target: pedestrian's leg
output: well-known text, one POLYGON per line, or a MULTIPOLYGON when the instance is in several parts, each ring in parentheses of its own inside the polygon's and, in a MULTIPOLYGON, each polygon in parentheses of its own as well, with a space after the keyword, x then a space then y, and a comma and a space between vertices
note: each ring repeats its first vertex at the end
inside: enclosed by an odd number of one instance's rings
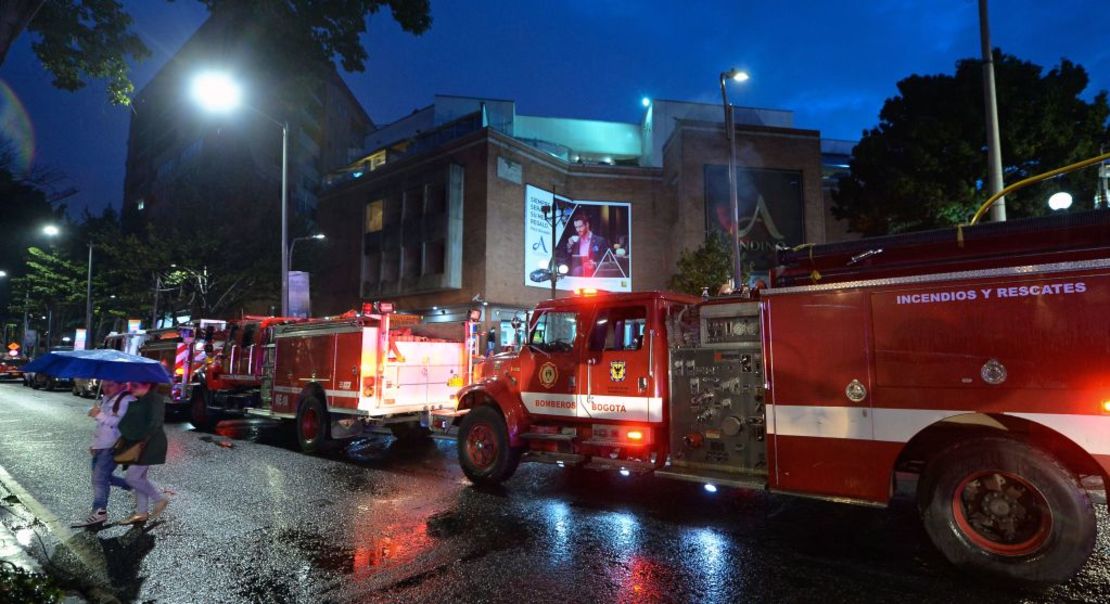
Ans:
POLYGON ((92 478, 93 496, 93 511, 97 510, 106 509, 109 496, 109 478, 115 466, 115 462, 112 458, 112 454, 111 449, 98 449, 94 451, 93 460, 92 478))
POLYGON ((132 465, 128 467, 126 474, 126 481, 134 490, 136 501, 136 507, 135 514, 144 517, 148 514, 150 502, 159 500, 160 496, 155 487, 151 484, 147 478, 148 466, 132 465))
POLYGON ((117 475, 114 472, 118 464, 109 455, 109 459, 111 463, 111 469, 108 474, 108 480, 110 485, 130 492, 133 488, 128 484, 123 476, 117 475))

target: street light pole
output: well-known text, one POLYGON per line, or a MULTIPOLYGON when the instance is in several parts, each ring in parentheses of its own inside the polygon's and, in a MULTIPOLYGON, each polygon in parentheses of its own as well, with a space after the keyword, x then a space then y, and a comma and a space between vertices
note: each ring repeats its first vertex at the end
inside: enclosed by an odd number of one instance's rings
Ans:
MULTIPOLYGON (((978 0, 979 7, 983 79, 988 151, 988 177, 991 194, 995 194, 1003 189, 1002 167, 995 81, 987 9, 987 0, 978 0)), ((992 221, 1006 221, 1005 197, 1001 197, 991 206, 990 213, 992 221)))
POLYGON ((92 333, 92 285, 93 243, 88 243, 88 261, 87 284, 86 307, 86 329, 84 347, 87 349, 91 348, 90 344, 93 338, 92 333))
POLYGON ((287 182, 288 170, 288 122, 284 121, 280 123, 282 130, 282 160, 281 193, 281 263, 282 267, 281 286, 281 317, 288 316, 289 304, 289 283, 290 253, 288 249, 288 186, 287 182))
POLYGON ((734 69, 720 74, 720 88, 722 96, 726 134, 729 149, 728 176, 730 203, 730 211, 732 226, 731 240, 732 256, 732 270, 733 288, 738 290, 741 286, 742 265, 740 256, 739 233, 739 214, 736 172, 735 130, 733 108, 728 100, 727 93, 726 80, 743 81, 749 78, 745 72, 734 69))
MULTIPOLYGON (((196 101, 209 111, 224 113, 235 109, 240 106, 242 98, 242 90, 229 74, 216 72, 206 72, 198 75, 193 81, 193 95, 196 101)), ((282 129, 281 208, 281 313, 285 317, 288 313, 288 274, 289 270, 288 215, 288 136, 289 126, 288 121, 279 121, 259 109, 248 104, 242 104, 247 108, 276 124, 282 129)))

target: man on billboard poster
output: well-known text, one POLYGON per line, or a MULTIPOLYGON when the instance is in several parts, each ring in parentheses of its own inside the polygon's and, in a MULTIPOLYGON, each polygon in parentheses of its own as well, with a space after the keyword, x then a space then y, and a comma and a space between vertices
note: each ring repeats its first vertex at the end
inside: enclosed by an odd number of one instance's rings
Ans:
POLYGON ((570 258, 570 276, 587 277, 594 277, 598 264, 609 248, 609 243, 605 238, 592 231, 590 218, 586 212, 579 210, 571 219, 576 233, 569 237, 566 244, 566 253, 570 258))

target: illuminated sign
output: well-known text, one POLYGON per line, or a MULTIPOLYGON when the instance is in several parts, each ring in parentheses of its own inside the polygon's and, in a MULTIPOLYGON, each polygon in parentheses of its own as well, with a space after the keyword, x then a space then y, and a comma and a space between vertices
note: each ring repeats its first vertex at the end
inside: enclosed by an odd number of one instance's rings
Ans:
POLYGON ((632 290, 631 204, 626 202, 606 202, 573 200, 530 185, 525 190, 524 285, 550 289, 552 272, 556 273, 557 289, 568 291, 584 288, 624 292, 632 290), (552 219, 555 223, 552 233, 552 219))

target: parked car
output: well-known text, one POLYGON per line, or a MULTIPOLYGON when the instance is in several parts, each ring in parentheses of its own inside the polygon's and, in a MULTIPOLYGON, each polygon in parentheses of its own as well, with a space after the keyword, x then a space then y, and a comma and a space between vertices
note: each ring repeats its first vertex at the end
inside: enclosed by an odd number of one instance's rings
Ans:
MULTIPOLYGON (((43 373, 27 372, 23 373, 24 386, 29 386, 34 389, 40 389, 53 390, 60 387, 61 388, 72 387, 73 381, 71 378, 62 378, 51 376, 43 373)), ((51 352, 67 351, 73 350, 73 346, 57 346, 50 349, 51 352)))
POLYGON ((72 395, 84 398, 95 398, 99 392, 100 386, 99 380, 95 378, 74 378, 72 386, 72 395))
POLYGON ((24 375, 22 368, 29 360, 25 357, 6 357, 0 359, 0 380, 22 380, 24 375))

